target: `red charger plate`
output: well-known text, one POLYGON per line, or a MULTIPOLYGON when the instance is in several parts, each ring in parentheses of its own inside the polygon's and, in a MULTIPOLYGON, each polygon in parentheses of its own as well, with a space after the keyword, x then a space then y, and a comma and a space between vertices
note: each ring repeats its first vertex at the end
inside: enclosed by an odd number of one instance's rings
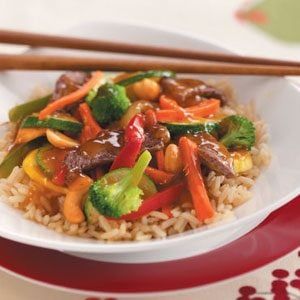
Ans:
POLYGON ((49 250, 17 243, 0 237, 0 267, 19 275, 48 285, 98 294, 114 295, 128 293, 138 294, 142 293, 167 292, 198 287, 234 277, 264 265, 292 251, 300 245, 300 196, 288 204, 274 212, 260 225, 251 232, 239 239, 227 245, 209 253, 185 259, 162 263, 140 264, 122 264, 91 261, 67 255, 57 251, 49 250))

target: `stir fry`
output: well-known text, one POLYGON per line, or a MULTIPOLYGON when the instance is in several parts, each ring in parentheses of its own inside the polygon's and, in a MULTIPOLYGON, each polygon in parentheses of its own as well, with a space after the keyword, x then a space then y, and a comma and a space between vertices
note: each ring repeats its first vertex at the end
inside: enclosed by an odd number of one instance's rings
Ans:
POLYGON ((64 202, 56 205, 70 223, 78 224, 86 220, 92 224, 101 214, 109 219, 134 221, 154 211, 162 210, 167 216, 172 217, 172 208, 184 192, 189 194, 197 218, 201 221, 214 217, 215 212, 206 185, 205 177, 211 170, 228 178, 234 177, 251 169, 252 165, 251 147, 255 145, 255 129, 253 123, 242 115, 224 115, 222 108, 227 103, 227 98, 221 91, 197 79, 179 78, 173 72, 152 70, 147 72, 125 73, 106 79, 101 71, 89 73, 81 72, 69 72, 60 76, 51 95, 19 105, 10 110, 9 117, 11 122, 17 123, 17 131, 14 141, 0 167, 0 177, 5 178, 9 176, 15 166, 22 166, 24 171, 34 184, 36 192, 45 191, 54 196, 57 202, 60 195, 65 195, 64 202))

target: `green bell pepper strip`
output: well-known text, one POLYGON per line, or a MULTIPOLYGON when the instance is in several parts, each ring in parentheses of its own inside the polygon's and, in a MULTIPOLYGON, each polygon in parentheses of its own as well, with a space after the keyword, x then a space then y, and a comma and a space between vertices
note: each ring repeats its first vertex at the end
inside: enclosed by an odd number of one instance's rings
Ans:
POLYGON ((46 107, 52 95, 51 94, 44 97, 27 102, 24 103, 16 106, 12 108, 9 112, 9 120, 12 122, 18 122, 25 118, 27 116, 35 112, 39 112, 41 110, 46 107))
POLYGON ((19 166, 22 164, 23 160, 28 153, 36 148, 40 147, 45 141, 45 138, 41 137, 27 143, 18 145, 13 147, 6 156, 3 161, 0 165, 0 178, 7 178, 11 173, 14 168, 14 167, 19 166))

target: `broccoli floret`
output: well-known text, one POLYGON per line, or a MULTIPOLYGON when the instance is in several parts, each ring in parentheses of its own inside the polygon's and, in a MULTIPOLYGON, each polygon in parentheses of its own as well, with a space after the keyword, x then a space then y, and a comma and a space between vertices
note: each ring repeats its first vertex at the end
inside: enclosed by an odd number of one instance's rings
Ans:
POLYGON ((119 85, 110 83, 107 83, 99 87, 96 97, 91 97, 92 99, 88 102, 92 110, 92 112, 97 121, 102 125, 106 125, 114 121, 119 120, 126 111, 130 105, 130 101, 126 95, 126 91, 124 87, 119 85))
POLYGON ((90 187, 87 201, 91 201, 92 204, 97 211, 102 214, 109 217, 119 218, 121 216, 137 210, 141 204, 143 192, 138 186, 143 174, 151 159, 151 155, 149 151, 145 150, 140 156, 134 167, 131 170, 123 179, 115 183, 109 183, 105 177, 97 181, 90 187))
POLYGON ((255 128, 253 123, 245 117, 237 115, 233 115, 223 119, 220 124, 221 130, 221 134, 222 136, 220 140, 227 148, 234 149, 238 149, 245 148, 249 150, 255 143, 255 128))

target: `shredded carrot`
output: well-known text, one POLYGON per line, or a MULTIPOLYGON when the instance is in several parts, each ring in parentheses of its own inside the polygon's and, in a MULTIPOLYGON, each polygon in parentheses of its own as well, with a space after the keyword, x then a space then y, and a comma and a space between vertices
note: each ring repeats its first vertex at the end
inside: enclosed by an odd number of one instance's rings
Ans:
POLYGON ((80 137, 80 141, 83 142, 96 138, 96 137, 102 129, 101 128, 94 118, 89 107, 87 103, 82 103, 79 107, 78 111, 79 111, 82 120, 84 124, 84 128, 83 129, 80 137))
POLYGON ((181 152, 184 165, 185 174, 187 179, 188 187, 191 194, 197 218, 202 221, 208 218, 212 218, 214 214, 214 210, 208 196, 204 183, 199 165, 199 158, 197 154, 197 145, 186 137, 181 137, 179 141, 179 145, 181 152))
POLYGON ((44 109, 40 111, 39 115, 39 119, 41 120, 46 118, 47 116, 52 114, 56 111, 64 108, 64 107, 77 102, 81 100, 84 96, 86 96, 91 89, 96 85, 103 76, 103 72, 97 71, 92 73, 90 80, 77 90, 47 105, 44 109))
POLYGON ((164 155, 164 151, 162 150, 160 150, 156 152, 156 154, 157 166, 159 170, 164 171, 164 159, 165 161, 164 155))
POLYGON ((174 174, 168 173, 164 171, 159 170, 151 167, 147 167, 145 171, 145 174, 149 176, 156 184, 164 184, 168 183, 174 178, 174 174))

